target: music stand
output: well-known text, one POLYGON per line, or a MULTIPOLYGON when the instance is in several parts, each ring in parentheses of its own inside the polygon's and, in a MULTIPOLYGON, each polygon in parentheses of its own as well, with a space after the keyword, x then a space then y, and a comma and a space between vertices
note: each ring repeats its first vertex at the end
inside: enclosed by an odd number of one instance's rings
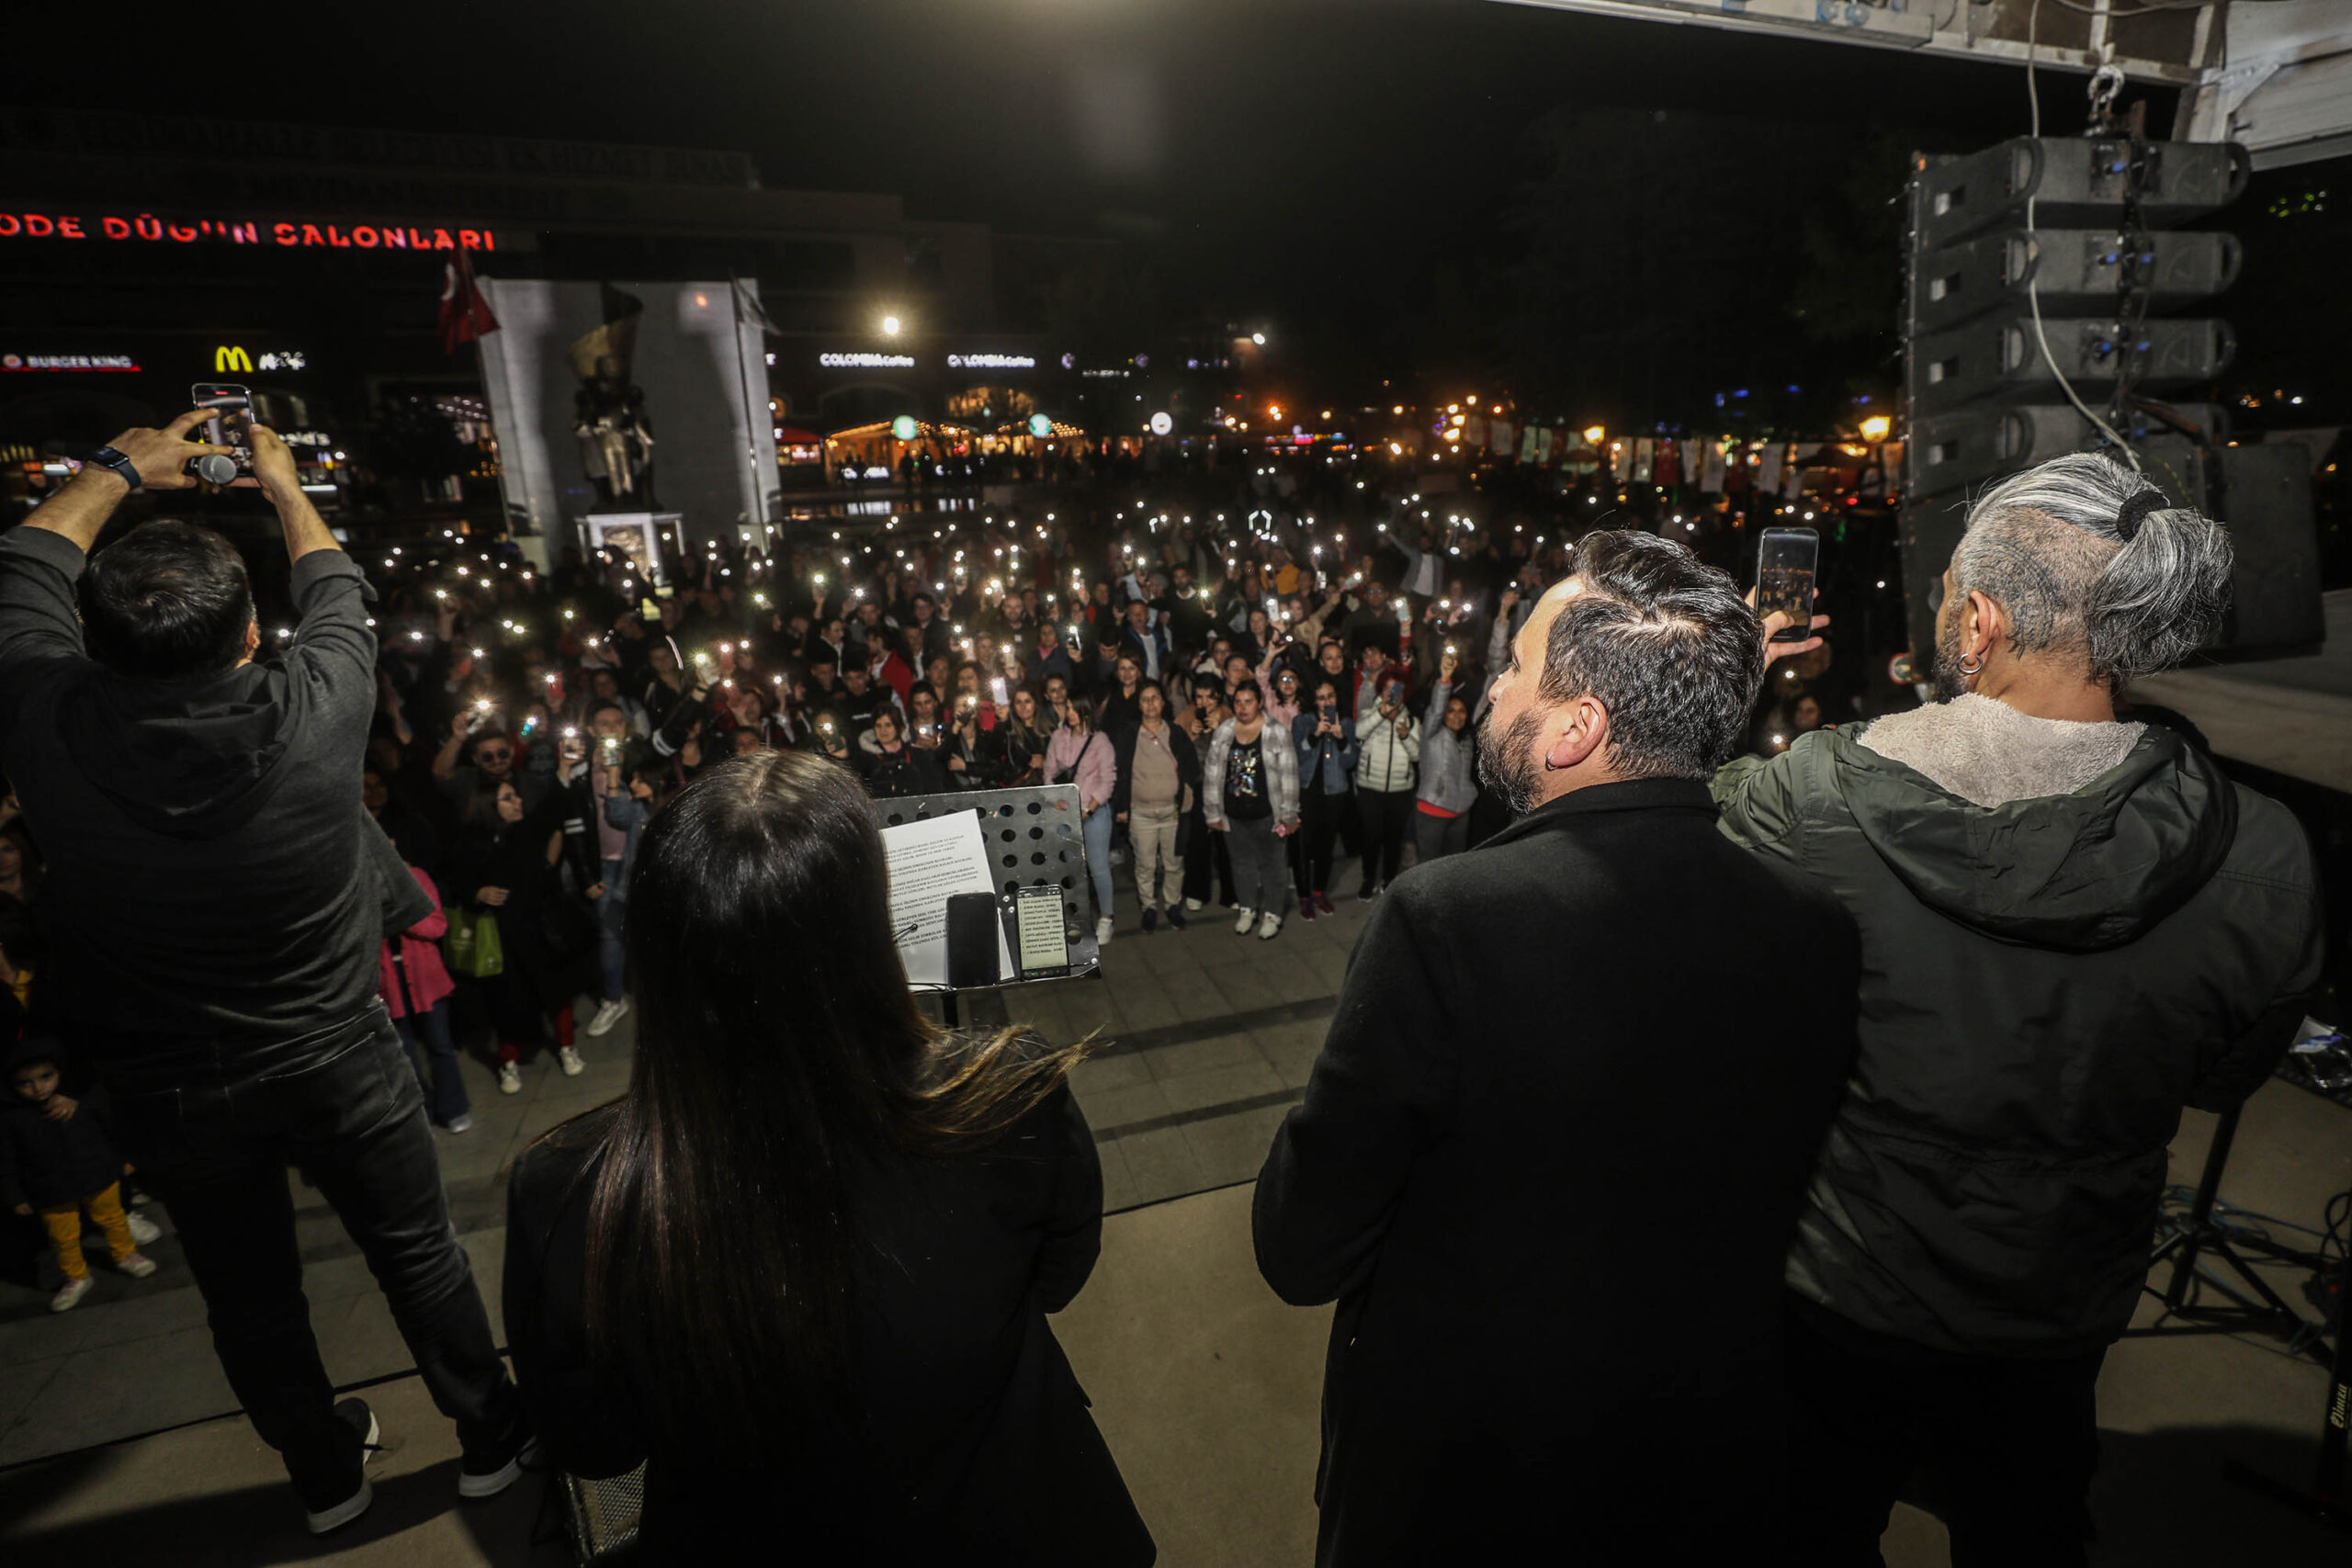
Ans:
MULTIPOLYGON (((872 804, 884 827, 970 812, 978 812, 994 874, 1000 920, 1006 925, 1008 946, 1018 954, 1017 936, 1012 928, 1013 898, 1023 886, 1057 886, 1062 891, 1066 928, 1080 933, 1069 939, 1069 968, 1049 978, 1067 978, 1099 974, 1100 949, 1081 914, 1088 875, 1080 795, 1075 784, 1046 784, 876 799, 872 804)), ((953 988, 940 989, 944 1021, 953 1028, 959 1021, 958 992, 953 988)), ((1002 977, 997 986, 973 988, 999 990, 1019 984, 1044 983, 1042 979, 1024 979, 1017 974, 1002 977)))

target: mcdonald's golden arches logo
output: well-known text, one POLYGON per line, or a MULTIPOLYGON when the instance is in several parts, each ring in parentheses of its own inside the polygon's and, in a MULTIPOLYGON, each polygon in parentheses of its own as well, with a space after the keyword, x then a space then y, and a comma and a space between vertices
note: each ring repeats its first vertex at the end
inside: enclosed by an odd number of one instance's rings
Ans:
POLYGON ((216 347, 215 359, 215 372, 221 373, 235 371, 250 373, 254 370, 254 363, 246 349, 238 345, 229 344, 216 347))

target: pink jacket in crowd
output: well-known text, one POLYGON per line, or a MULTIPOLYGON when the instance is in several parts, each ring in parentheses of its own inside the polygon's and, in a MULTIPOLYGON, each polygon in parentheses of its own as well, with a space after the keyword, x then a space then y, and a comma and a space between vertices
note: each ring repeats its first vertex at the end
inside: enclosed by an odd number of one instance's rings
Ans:
POLYGON ((413 998, 415 1012, 429 1011, 435 1002, 451 994, 455 987, 444 964, 437 942, 448 927, 435 884, 423 869, 411 865, 411 874, 435 903, 434 912, 409 928, 400 938, 401 961, 407 976, 405 994, 393 963, 391 942, 386 942, 379 951, 379 989, 392 1018, 409 1017, 413 998))
POLYGON ((1115 746, 1112 739, 1097 730, 1088 729, 1082 738, 1067 725, 1056 728, 1047 744, 1046 769, 1048 782, 1075 761, 1078 764, 1074 781, 1080 794, 1081 807, 1089 808, 1109 803, 1113 796, 1116 780, 1115 746))

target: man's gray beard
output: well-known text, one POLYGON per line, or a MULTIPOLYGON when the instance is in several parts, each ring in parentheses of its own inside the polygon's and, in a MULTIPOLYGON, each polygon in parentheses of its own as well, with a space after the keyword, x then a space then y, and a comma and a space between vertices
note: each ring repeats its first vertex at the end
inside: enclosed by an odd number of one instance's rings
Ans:
POLYGON ((1498 739, 1493 731, 1494 712, 1490 709, 1480 720, 1477 730, 1476 769, 1481 784, 1502 800, 1513 815, 1524 815, 1535 807, 1539 791, 1534 749, 1541 731, 1541 722, 1533 712, 1522 713, 1498 739))
POLYGON ((1950 702, 1967 693, 1968 675, 1961 671, 1959 616, 1955 614, 1939 633, 1932 669, 1933 684, 1939 703, 1950 702))

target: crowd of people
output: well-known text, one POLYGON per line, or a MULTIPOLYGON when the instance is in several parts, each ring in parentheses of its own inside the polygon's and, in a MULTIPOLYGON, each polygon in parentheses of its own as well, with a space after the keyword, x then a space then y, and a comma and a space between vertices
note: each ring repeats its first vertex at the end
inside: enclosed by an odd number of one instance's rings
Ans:
MULTIPOLYGON (((505 1085, 521 1059, 550 1044, 566 1068, 628 1009, 618 965, 633 836, 678 790, 721 760, 758 750, 799 750, 842 765, 876 798, 1057 783, 1079 791, 1096 937, 1110 941, 1122 901, 1132 897, 1141 932, 1184 928, 1213 905, 1244 932, 1272 940, 1287 919, 1330 916, 1340 857, 1358 862, 1355 897, 1374 899, 1406 864, 1463 851, 1479 835, 1474 723, 1498 651, 1565 538, 1480 529, 1465 517, 1430 518, 1417 496, 1355 507, 1344 526, 1244 493, 1221 513, 1075 503, 904 514, 767 551, 734 540, 665 541, 658 559, 571 548, 543 570, 508 547, 477 547, 456 533, 371 558, 382 645, 367 798, 411 864, 464 911, 499 911, 504 968, 482 985, 505 1085)), ((387 991, 396 1019, 437 1041, 437 977, 411 1008, 387 991)))
POLYGON ((1815 704, 1824 624, 1757 617, 1730 578, 1655 531, 1505 532, 1398 497, 1333 524, 1300 508, 907 517, 772 552, 708 540, 651 558, 568 555, 548 570, 458 538, 347 556, 304 500, 284 444, 256 429, 254 478, 283 525, 293 619, 271 633, 233 547, 209 529, 153 521, 96 547, 125 494, 184 487, 195 416, 125 435, 0 546, 0 746, 22 819, 0 827, 0 892, 27 902, 5 1175, 64 1254, 85 1211, 126 1271, 142 1272, 119 1183, 133 1177, 171 1215, 231 1383, 322 1534, 367 1511, 377 1416, 327 1383, 301 1294, 286 1167, 315 1181, 368 1258, 435 1403, 458 1429, 460 1497, 494 1495, 541 1458, 590 1478, 644 1469, 643 1554, 680 1562, 790 1538, 825 1561, 1148 1563, 1156 1549, 1046 1319, 1081 1290, 1101 1249, 1102 1169, 1069 1077, 1098 1041, 937 1029, 918 1010, 897 956, 875 799, 1040 782, 1078 791, 1099 936, 1110 937, 1123 862, 1148 933, 1217 905, 1257 941, 1329 913, 1343 852, 1370 909, 1303 1099, 1276 1134, 1253 1200, 1258 1268, 1285 1301, 1337 1304, 1326 1375, 1317 1562, 1340 1568, 1506 1555, 1571 1534, 1611 1562, 1744 1548, 1770 1562, 1867 1563, 1912 1471, 1928 1472, 1962 1562, 2085 1562, 2099 1361, 2131 1315, 2181 1106, 2234 1104, 2281 1055, 2320 974, 2323 935, 2311 852, 2287 811, 2229 778, 2190 734, 2120 705, 2132 678, 2177 663, 2219 625, 2231 571, 2226 532, 2103 457, 2061 457, 1979 497, 1939 589, 1930 705, 1743 752, 1761 714, 1815 704), (510 1379, 442 1195, 430 1122, 464 1129, 453 1000, 474 999, 508 1088, 534 1051, 581 1070, 581 1041, 638 1014, 628 1091, 537 1139, 512 1172, 503 1280, 510 1379), (1690 1278, 1683 1224, 1705 1216, 1710 1267, 1690 1278))

